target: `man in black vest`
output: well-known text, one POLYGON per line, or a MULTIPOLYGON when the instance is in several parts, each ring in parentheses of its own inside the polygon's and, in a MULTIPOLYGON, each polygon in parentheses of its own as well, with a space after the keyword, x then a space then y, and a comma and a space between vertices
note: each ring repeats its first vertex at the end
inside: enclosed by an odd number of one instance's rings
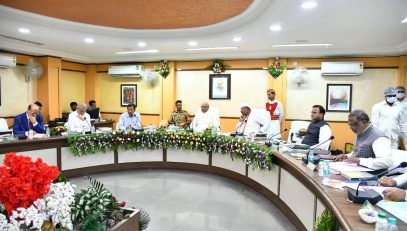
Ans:
MULTIPOLYGON (((310 124, 307 129, 307 132, 304 138, 301 143, 306 144, 311 146, 316 144, 321 143, 327 140, 331 137, 332 133, 331 129, 327 122, 324 120, 325 110, 321 105, 315 105, 312 107, 311 116, 312 121, 310 124)), ((330 145, 330 142, 326 142, 326 143, 320 146, 318 147, 322 149, 328 150, 330 145)))

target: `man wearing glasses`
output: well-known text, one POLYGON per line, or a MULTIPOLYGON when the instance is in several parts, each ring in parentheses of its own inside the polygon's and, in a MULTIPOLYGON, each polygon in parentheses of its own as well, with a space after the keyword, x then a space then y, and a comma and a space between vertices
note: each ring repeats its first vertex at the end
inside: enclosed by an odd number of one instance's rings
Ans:
POLYGON ((396 97, 397 91, 395 87, 389 87, 384 90, 384 96, 385 100, 378 103, 373 106, 372 111, 372 124, 386 135, 386 137, 390 139, 392 149, 398 149, 399 143, 399 137, 402 133, 405 134, 405 129, 403 125, 402 119, 402 108, 396 97))

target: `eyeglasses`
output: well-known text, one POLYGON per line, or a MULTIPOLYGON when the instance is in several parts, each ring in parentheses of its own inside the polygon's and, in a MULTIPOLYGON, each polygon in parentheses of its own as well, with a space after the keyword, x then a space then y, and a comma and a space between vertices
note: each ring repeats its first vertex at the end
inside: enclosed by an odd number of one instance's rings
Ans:
POLYGON ((386 95, 386 97, 396 97, 395 93, 394 95, 386 95))
POLYGON ((399 91, 401 90, 397 91, 399 93, 405 93, 405 91, 399 91))

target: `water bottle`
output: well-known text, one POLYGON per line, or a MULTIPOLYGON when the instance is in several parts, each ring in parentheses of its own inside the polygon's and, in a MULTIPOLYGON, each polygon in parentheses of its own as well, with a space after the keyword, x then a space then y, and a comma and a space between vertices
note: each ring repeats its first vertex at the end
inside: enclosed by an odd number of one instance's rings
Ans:
POLYGON ((49 127, 46 127, 46 132, 45 130, 46 136, 46 137, 50 137, 50 131, 49 127))
POLYGON ((82 129, 81 134, 84 135, 86 134, 85 126, 82 126, 82 129))
POLYGON ((396 219, 394 218, 388 218, 387 231, 398 231, 398 228, 396 223, 396 219))
POLYGON ((92 134, 96 133, 96 130, 94 125, 92 125, 91 130, 91 131, 92 134))
POLYGON ((28 132, 28 139, 33 139, 34 133, 34 132, 31 128, 28 132))
POLYGON ((326 179, 330 179, 330 168, 329 163, 330 165, 330 160, 325 160, 323 172, 323 178, 326 179))
POLYGON ((315 159, 314 155, 314 151, 315 150, 311 149, 310 148, 308 158, 308 162, 313 164, 314 162, 314 157, 315 159))
POLYGON ((375 231, 387 231, 387 225, 386 214, 384 212, 380 212, 378 215, 378 219, 377 219, 375 227, 375 231))
POLYGON ((321 160, 318 165, 318 172, 319 176, 323 177, 324 176, 325 162, 326 161, 321 160))

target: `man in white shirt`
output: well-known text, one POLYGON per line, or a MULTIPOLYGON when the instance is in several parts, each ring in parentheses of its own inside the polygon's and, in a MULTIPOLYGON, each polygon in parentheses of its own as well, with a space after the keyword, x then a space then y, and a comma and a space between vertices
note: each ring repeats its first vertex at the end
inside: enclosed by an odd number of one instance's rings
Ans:
POLYGON ((264 110, 258 109, 251 110, 251 106, 249 104, 245 103, 241 105, 241 114, 242 114, 236 127, 236 134, 250 135, 255 134, 261 133, 265 134, 270 135, 270 120, 268 112, 264 110))
POLYGON ((87 107, 87 106, 84 102, 77 107, 77 110, 69 114, 68 121, 68 129, 73 132, 90 131, 91 127, 90 117, 88 113, 86 113, 87 107))
POLYGON ((405 128, 401 129, 400 125, 402 124, 402 113, 401 115, 402 108, 398 102, 396 96, 397 92, 394 87, 387 87, 384 92, 384 96, 385 100, 374 105, 372 109, 372 124, 386 135, 386 137, 390 139, 391 143, 391 149, 398 149, 399 143, 399 136, 406 133, 405 128))
POLYGON ((367 114, 362 110, 353 110, 348 116, 348 124, 350 128, 357 136, 354 145, 354 151, 349 154, 341 154, 334 159, 339 160, 343 160, 347 162, 354 163, 376 170, 388 168, 393 166, 393 162, 391 155, 390 141, 385 135, 385 134, 369 123, 369 118, 367 114))
POLYGON ((403 86, 397 86, 396 88, 397 94, 396 92, 396 97, 398 101, 403 107, 407 107, 407 99, 405 97, 405 87, 403 86))
POLYGON ((282 135, 277 133, 281 132, 280 131, 280 127, 282 120, 284 116, 284 110, 281 102, 275 99, 275 90, 273 89, 268 89, 267 92, 268 101, 266 103, 266 110, 269 112, 271 121, 270 122, 270 133, 272 134, 278 134, 274 138, 280 138, 281 136, 282 135))
POLYGON ((401 114, 400 117, 401 118, 400 125, 401 135, 402 137, 405 150, 407 150, 407 100, 405 97, 405 87, 403 86, 399 86, 397 87, 396 88, 397 92, 396 97, 402 108, 401 114))
POLYGON ((131 104, 127 105, 127 112, 123 113, 120 117, 119 121, 116 126, 116 130, 120 131, 136 129, 141 129, 142 127, 140 114, 136 112, 136 107, 134 104, 131 104))
POLYGON ((380 178, 379 182, 381 186, 390 187, 396 187, 398 188, 385 189, 383 192, 384 198, 389 200, 396 201, 407 201, 407 195, 406 191, 407 187, 407 173, 398 176, 392 179, 392 178, 385 176, 380 178))
POLYGON ((324 142, 327 140, 332 136, 332 132, 330 127, 328 123, 324 120, 325 110, 321 105, 315 105, 312 107, 311 114, 311 118, 312 120, 307 129, 307 133, 306 134, 301 142, 302 144, 306 144, 311 146, 315 146, 319 144, 322 144, 318 147, 321 149, 328 150, 330 145, 330 142, 324 142))
POLYGON ((216 108, 212 107, 209 107, 209 103, 205 102, 203 104, 202 102, 200 109, 196 110, 195 116, 192 122, 192 127, 194 132, 203 132, 208 129, 215 128, 218 132, 220 129, 220 119, 219 112, 216 108))

